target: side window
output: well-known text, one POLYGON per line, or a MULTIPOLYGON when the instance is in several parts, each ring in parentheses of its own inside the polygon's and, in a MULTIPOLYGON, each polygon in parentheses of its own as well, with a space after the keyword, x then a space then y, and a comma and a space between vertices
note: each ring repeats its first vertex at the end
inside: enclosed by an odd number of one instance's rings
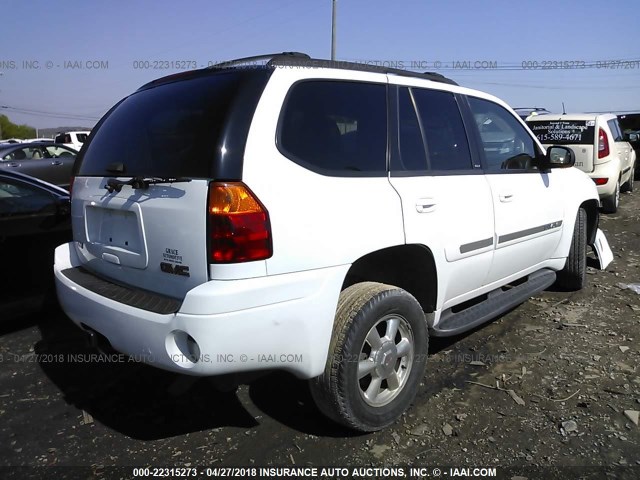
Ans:
POLYGON ((481 137, 486 161, 486 171, 500 171, 506 169, 536 169, 537 150, 533 139, 526 130, 511 113, 501 106, 493 102, 475 97, 468 97, 471 110, 481 137))
POLYGON ((615 142, 619 142, 624 140, 623 136, 618 124, 617 120, 613 119, 608 121, 607 122, 607 123, 611 131, 613 138, 615 142))
POLYGON ((30 152, 30 149, 26 148, 20 148, 8 154, 3 157, 4 160, 26 160, 31 158, 31 157, 30 153, 28 156, 27 152, 31 153, 30 152))
POLYGON ((408 88, 401 88, 399 92, 398 133, 398 137, 402 167, 403 171, 414 171, 423 172, 427 170, 427 163, 423 138, 412 98, 408 88))
POLYGON ((304 167, 325 174, 339 176, 356 176, 360 173, 380 175, 386 174, 387 127, 386 106, 386 85, 380 84, 324 80, 302 81, 293 86, 289 94, 280 118, 278 144, 284 154, 304 167))
POLYGON ((10 179, 0 178, 0 217, 9 216, 19 214, 30 214, 37 213, 49 208, 54 208, 53 195, 32 186, 10 179))
POLYGON ((413 88, 412 92, 414 96, 424 134, 430 170, 440 171, 473 169, 467 137, 462 119, 457 103, 453 94, 449 92, 413 88))

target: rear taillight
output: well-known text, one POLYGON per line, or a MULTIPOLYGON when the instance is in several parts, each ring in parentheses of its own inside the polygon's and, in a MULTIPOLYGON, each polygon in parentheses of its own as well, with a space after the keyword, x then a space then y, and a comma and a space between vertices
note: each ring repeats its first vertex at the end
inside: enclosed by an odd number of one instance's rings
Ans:
POLYGON ((602 128, 600 127, 598 137, 598 159, 608 156, 610 152, 608 138, 606 134, 602 128))
POLYGON ((247 186, 239 182, 212 182, 209 187, 208 211, 209 259, 211 263, 233 263, 261 260, 271 257, 273 250, 270 224, 268 212, 247 186))
POLYGON ((595 184, 599 186, 604 185, 608 182, 608 178, 593 178, 593 180, 595 183, 595 184))

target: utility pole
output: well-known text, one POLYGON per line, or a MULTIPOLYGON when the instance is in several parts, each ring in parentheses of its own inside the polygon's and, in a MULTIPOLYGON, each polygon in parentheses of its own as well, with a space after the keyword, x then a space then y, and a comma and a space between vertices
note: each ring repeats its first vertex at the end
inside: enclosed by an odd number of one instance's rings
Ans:
POLYGON ((332 0, 332 26, 331 49, 331 61, 335 60, 336 48, 336 27, 337 5, 337 0, 332 0))

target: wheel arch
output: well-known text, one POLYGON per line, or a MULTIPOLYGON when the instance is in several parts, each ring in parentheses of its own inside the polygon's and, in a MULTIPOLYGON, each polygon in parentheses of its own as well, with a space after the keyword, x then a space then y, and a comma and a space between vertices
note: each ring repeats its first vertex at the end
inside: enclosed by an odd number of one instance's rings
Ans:
POLYGON ((408 244, 389 247, 366 254, 355 261, 347 273, 342 286, 342 290, 356 283, 367 281, 383 283, 399 287, 413 295, 420 304, 424 312, 429 313, 435 311, 437 295, 437 270, 433 254, 427 246, 418 244, 408 244))
POLYGON ((599 203, 596 199, 591 199, 583 202, 579 207, 585 209, 587 216, 587 244, 592 245, 595 241, 595 239, 599 223, 599 203))

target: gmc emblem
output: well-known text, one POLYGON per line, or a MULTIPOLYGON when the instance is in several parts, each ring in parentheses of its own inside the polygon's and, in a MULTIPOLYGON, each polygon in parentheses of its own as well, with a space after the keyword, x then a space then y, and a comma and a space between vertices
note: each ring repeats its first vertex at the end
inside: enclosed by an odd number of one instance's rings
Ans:
POLYGON ((160 266, 162 272, 181 276, 190 277, 189 266, 183 265, 175 265, 161 261, 160 266))

